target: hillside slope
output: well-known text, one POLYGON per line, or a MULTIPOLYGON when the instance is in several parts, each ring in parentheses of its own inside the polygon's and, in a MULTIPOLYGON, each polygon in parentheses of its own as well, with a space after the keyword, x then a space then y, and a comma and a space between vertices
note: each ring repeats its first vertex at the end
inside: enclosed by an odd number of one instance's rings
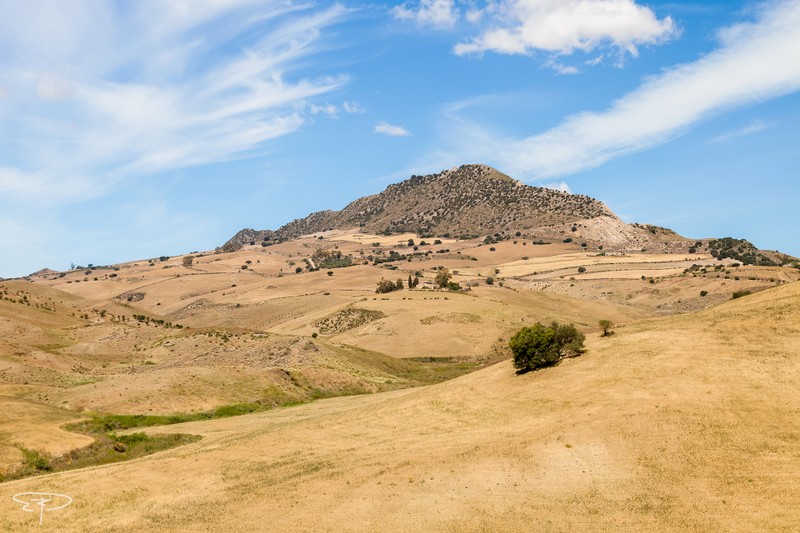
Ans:
POLYGON ((646 224, 626 224, 603 203, 590 197, 526 185, 488 166, 471 164, 425 176, 415 176, 390 186, 380 193, 355 200, 340 211, 324 210, 295 220, 275 230, 241 229, 221 247, 221 251, 235 251, 247 246, 267 246, 303 236, 356 228, 363 233, 387 235, 412 234, 423 238, 432 237, 467 239, 478 238, 494 241, 513 238, 527 238, 539 242, 573 242, 591 250, 620 253, 644 252, 657 253, 708 253, 718 258, 735 258, 747 264, 770 265, 800 264, 797 259, 775 251, 760 250, 747 241, 729 238, 690 240, 667 228, 646 224))
POLYGON ((361 227, 367 233, 397 233, 412 232, 421 235, 459 236, 466 235, 478 236, 498 232, 521 231, 533 228, 601 217, 617 218, 603 203, 585 196, 570 194, 550 189, 527 186, 485 165, 464 165, 457 168, 426 176, 413 176, 409 179, 389 186, 382 193, 357 199, 340 211, 321 211, 291 222, 274 232, 266 231, 242 230, 222 247, 229 251, 253 241, 260 242, 265 238, 282 240, 336 228, 361 227))
MULTIPOLYGON (((112 530, 121 531, 279 531, 792 531, 800 521, 800 434, 797 427, 800 391, 800 284, 794 282, 693 314, 641 322, 619 329, 612 338, 589 337, 587 354, 553 368, 516 376, 508 361, 436 386, 358 397, 340 398, 268 413, 157 429, 205 435, 201 442, 128 463, 7 483, 5 492, 52 491, 72 495, 75 505, 46 515, 44 525, 63 531, 112 530)), ((0 530, 23 530, 36 521, 9 498, 0 500, 0 530)))

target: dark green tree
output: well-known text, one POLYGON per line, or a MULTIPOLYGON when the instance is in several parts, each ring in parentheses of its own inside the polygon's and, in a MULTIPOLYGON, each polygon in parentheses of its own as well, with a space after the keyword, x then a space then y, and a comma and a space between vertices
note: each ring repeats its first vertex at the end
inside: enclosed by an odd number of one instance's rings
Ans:
POLYGON ((585 336, 577 330, 573 324, 559 324, 556 322, 552 322, 551 327, 554 331, 554 340, 557 349, 561 357, 572 357, 580 355, 584 352, 584 346, 585 336))
POLYGON ((540 323, 537 323, 530 327, 522 327, 510 340, 509 345, 513 353, 513 359, 514 367, 523 372, 551 365, 558 361, 560 357, 553 340, 555 333, 553 329, 540 323))
POLYGON ((584 352, 584 335, 578 331, 572 323, 563 325, 553 322, 550 327, 537 322, 534 326, 521 328, 508 342, 514 357, 514 367, 523 372, 551 365, 557 362, 562 358, 578 356, 584 352))

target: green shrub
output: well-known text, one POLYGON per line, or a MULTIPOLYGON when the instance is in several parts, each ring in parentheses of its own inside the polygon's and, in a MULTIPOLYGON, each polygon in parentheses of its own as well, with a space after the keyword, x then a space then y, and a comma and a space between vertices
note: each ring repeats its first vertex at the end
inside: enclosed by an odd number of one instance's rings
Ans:
POLYGON ((744 296, 751 294, 751 291, 747 290, 739 290, 741 291, 737 291, 732 294, 732 299, 737 299, 744 296))
POLYGON ((52 467, 48 458, 42 455, 37 451, 24 448, 20 448, 25 458, 25 465, 39 472, 46 472, 52 470, 52 467))
POLYGON ((549 327, 538 322, 530 327, 523 327, 510 339, 509 344, 513 354, 514 367, 523 372, 556 364, 563 357, 580 355, 584 350, 583 345, 585 337, 577 330, 573 324, 563 325, 553 322, 549 327))

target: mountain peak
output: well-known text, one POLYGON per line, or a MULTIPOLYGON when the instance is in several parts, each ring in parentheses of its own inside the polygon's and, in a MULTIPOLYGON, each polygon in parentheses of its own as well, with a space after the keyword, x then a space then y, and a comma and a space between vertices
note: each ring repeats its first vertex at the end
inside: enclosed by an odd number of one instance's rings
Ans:
POLYGON ((356 199, 340 211, 321 211, 293 221, 274 231, 243 230, 225 244, 224 249, 233 250, 244 244, 266 238, 283 240, 331 229, 361 227, 365 232, 386 234, 412 232, 421 235, 473 236, 510 232, 525 232, 534 228, 571 223, 603 216, 619 220, 603 203, 589 197, 524 184, 491 167, 480 164, 468 164, 424 176, 413 175, 409 179, 390 185, 381 193, 356 199))

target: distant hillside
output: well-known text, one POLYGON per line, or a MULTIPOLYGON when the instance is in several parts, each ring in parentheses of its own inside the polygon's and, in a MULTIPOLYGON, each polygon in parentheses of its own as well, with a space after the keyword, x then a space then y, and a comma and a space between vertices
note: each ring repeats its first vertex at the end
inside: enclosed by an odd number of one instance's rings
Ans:
POLYGON ((488 166, 471 164, 425 176, 412 176, 407 180, 389 186, 381 193, 357 199, 340 211, 318 211, 274 230, 242 229, 222 246, 222 251, 235 251, 247 245, 266 245, 333 229, 359 228, 366 233, 387 235, 405 233, 415 233, 424 237, 434 236, 460 238, 488 237, 491 241, 520 237, 542 242, 574 242, 584 248, 609 252, 636 252, 709 253, 715 257, 740 259, 744 264, 777 265, 790 263, 794 258, 775 252, 760 250, 747 241, 728 238, 691 240, 681 236, 669 229, 647 224, 627 224, 620 219, 603 203, 591 197, 526 185, 488 166))
POLYGON ((293 221, 274 231, 242 230, 224 245, 225 250, 234 250, 249 242, 278 239, 283 240, 326 230, 359 227, 368 233, 384 234, 412 232, 422 235, 478 236, 497 233, 523 231, 533 228, 605 216, 617 218, 603 203, 586 196, 570 194, 550 189, 527 186, 485 165, 465 165, 458 168, 426 176, 413 176, 409 179, 389 186, 381 193, 357 199, 340 211, 321 211, 293 221))

